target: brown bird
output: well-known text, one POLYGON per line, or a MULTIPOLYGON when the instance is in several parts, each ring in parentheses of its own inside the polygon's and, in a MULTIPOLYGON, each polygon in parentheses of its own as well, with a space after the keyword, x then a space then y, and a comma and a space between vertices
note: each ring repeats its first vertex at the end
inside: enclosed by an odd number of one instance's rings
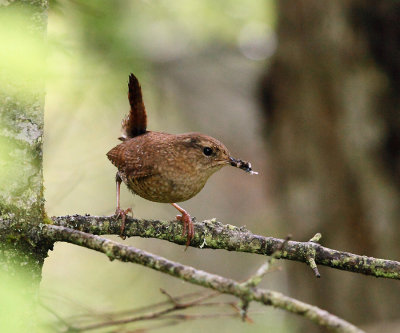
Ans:
POLYGON ((177 135, 160 132, 147 131, 147 118, 140 85, 136 77, 131 73, 128 84, 129 92, 128 96, 131 108, 129 114, 122 122, 123 135, 119 139, 123 142, 109 151, 106 155, 118 169, 116 176, 117 206, 115 214, 122 218, 121 237, 123 234, 126 216, 131 209, 124 210, 120 209, 120 185, 122 180, 132 192, 150 201, 172 204, 182 215, 176 218, 183 222, 183 235, 187 234, 186 248, 194 235, 194 228, 189 213, 176 204, 194 197, 203 188, 208 178, 214 173, 227 165, 232 165, 253 174, 258 174, 252 170, 250 163, 233 158, 224 144, 212 137, 198 133, 186 133, 177 135))

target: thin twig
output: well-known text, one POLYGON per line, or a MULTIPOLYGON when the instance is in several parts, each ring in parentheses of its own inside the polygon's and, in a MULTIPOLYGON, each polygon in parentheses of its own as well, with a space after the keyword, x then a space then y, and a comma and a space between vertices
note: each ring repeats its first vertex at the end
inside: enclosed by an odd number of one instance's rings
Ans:
MULTIPOLYGON (((87 315, 75 315, 68 317, 69 321, 80 319, 87 317, 88 319, 92 319, 96 317, 103 318, 109 318, 110 320, 117 317, 124 317, 141 313, 148 311, 153 310, 169 305, 171 301, 168 300, 160 302, 154 304, 148 305, 133 309, 116 312, 99 312, 93 313, 93 311, 88 311, 87 315)), ((201 292, 196 292, 190 293, 180 296, 173 297, 178 302, 185 299, 192 298, 198 296, 204 295, 204 291, 199 291, 201 292)))
MULTIPOLYGON (((241 284, 247 288, 253 288, 259 284, 264 276, 269 272, 272 264, 274 263, 275 259, 279 258, 287 243, 290 239, 292 235, 288 235, 285 239, 285 242, 281 244, 281 245, 267 260, 264 264, 260 266, 256 273, 249 277, 246 281, 241 284)), ((248 320, 247 315, 249 307, 249 301, 246 299, 242 299, 241 306, 240 305, 241 312, 240 310, 241 316, 243 321, 248 320)))
POLYGON ((102 322, 79 327, 74 327, 74 331, 88 331, 92 330, 111 326, 124 325, 135 322, 142 321, 152 320, 157 319, 164 318, 166 314, 177 311, 197 306, 203 301, 210 298, 215 297, 219 295, 219 293, 215 293, 203 295, 199 297, 194 300, 184 303, 179 303, 176 298, 173 297, 168 293, 165 290, 161 289, 161 292, 167 296, 169 300, 168 304, 172 304, 172 306, 166 309, 161 310, 152 312, 138 316, 134 317, 116 320, 110 320, 102 322))
POLYGON ((267 260, 264 264, 259 267, 255 274, 250 277, 244 282, 243 283, 244 286, 253 287, 257 286, 261 281, 264 276, 270 271, 272 265, 276 259, 280 258, 281 255, 283 250, 284 250, 287 243, 290 239, 292 235, 288 235, 285 239, 285 240, 281 245, 267 260))
POLYGON ((317 245, 322 236, 320 233, 317 233, 309 240, 310 246, 308 248, 306 252, 306 257, 307 263, 313 271, 316 277, 319 278, 321 277, 317 265, 315 261, 316 251, 314 247, 312 246, 311 245, 313 243, 317 245))
POLYGON ((53 315, 56 319, 66 327, 71 330, 72 328, 73 330, 73 325, 72 325, 65 320, 65 319, 52 309, 42 302, 38 303, 47 311, 53 315))

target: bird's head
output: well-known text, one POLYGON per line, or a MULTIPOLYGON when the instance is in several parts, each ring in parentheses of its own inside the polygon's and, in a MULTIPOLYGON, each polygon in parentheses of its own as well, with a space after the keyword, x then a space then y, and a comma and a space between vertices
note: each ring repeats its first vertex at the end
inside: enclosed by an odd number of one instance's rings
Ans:
POLYGON ((185 154, 188 159, 192 161, 198 171, 206 172, 210 175, 220 169, 224 166, 229 165, 239 168, 251 174, 256 174, 258 173, 253 171, 249 162, 247 162, 233 158, 224 144, 212 137, 198 133, 187 133, 185 134, 178 135, 178 139, 185 148, 187 154, 185 154))

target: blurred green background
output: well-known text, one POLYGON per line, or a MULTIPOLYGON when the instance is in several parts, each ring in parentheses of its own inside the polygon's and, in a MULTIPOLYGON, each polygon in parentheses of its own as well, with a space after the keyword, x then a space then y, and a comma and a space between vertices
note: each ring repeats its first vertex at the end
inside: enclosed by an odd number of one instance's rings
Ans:
MULTIPOLYGON (((275 27, 275 10, 273 2, 264 0, 238 1, 57 1, 52 3, 48 23, 49 57, 45 114, 44 169, 46 208, 49 215, 81 214, 110 215, 115 211, 115 168, 106 158, 105 153, 118 143, 117 138, 120 134, 120 122, 129 109, 127 97, 127 82, 129 73, 134 73, 141 81, 150 129, 176 133, 197 131, 212 135, 225 143, 235 157, 251 161, 260 176, 251 176, 233 168, 227 168, 213 176, 200 194, 181 205, 199 220, 215 217, 224 223, 247 227, 257 233, 278 235, 269 222, 273 217, 267 189, 268 166, 264 144, 260 137, 262 131, 255 90, 259 76, 276 47, 275 27)), ((94 312, 121 310, 149 304, 166 299, 159 291, 160 286, 176 296, 199 288, 136 265, 111 262, 104 256, 69 244, 57 244, 44 265, 41 293, 45 302, 65 318, 90 308, 94 312)), ((133 238, 121 242, 218 274, 240 280, 250 276, 265 259, 257 256, 219 251, 189 249, 184 253, 182 247, 156 240, 133 238)), ((177 327, 164 328, 164 332, 185 331, 255 332, 284 331, 290 325, 284 321, 284 313, 266 308, 263 315, 255 315, 253 324, 246 324, 237 319, 226 318, 187 322, 177 327)), ((132 207, 136 218, 172 219, 177 213, 170 205, 149 202, 128 192, 124 186, 122 192, 122 208, 132 207)), ((283 271, 270 274, 263 283, 264 287, 286 291, 285 275, 283 271)), ((151 322, 132 327, 152 327, 151 322)))
MULTIPOLYGON (((400 2, 389 0, 379 2, 351 0, 322 2, 318 0, 288 1, 255 0, 187 1, 109 1, 51 0, 45 47, 41 41, 43 36, 25 27, 40 26, 41 18, 21 11, 20 2, 0 1, 0 6, 11 4, 8 11, 0 11, 0 92, 18 111, 42 94, 42 73, 46 73, 44 160, 46 210, 50 216, 73 214, 112 215, 115 210, 115 170, 104 154, 118 143, 121 121, 128 111, 127 88, 128 75, 132 72, 140 79, 148 116, 148 129, 176 133, 198 131, 216 137, 225 143, 235 157, 251 161, 259 176, 251 176, 235 168, 225 168, 212 177, 200 194, 181 205, 199 220, 216 218, 222 222, 247 227, 255 233, 283 238, 290 232, 295 240, 306 241, 317 232, 323 233, 322 244, 331 248, 395 260, 400 256, 400 66, 400 2), (40 65, 46 57, 47 66, 40 65)), ((158 291, 161 287, 174 296, 201 289, 136 265, 109 261, 105 256, 69 244, 57 244, 45 262, 41 287, 43 330, 56 331, 57 320, 51 310, 73 323, 82 314, 96 315, 153 304, 167 298, 158 291)), ((369 332, 399 332, 400 323, 398 307, 400 288, 398 281, 372 278, 320 266, 321 279, 315 280, 307 265, 290 262, 278 262, 282 270, 268 273, 261 285, 318 306, 365 328, 369 332)), ((246 279, 265 261, 261 256, 190 248, 184 253, 183 247, 161 241, 135 238, 126 240, 117 240, 189 265, 238 280, 246 279)), ((252 304, 250 310, 263 312, 253 316, 254 324, 244 323, 237 318, 223 318, 185 322, 179 326, 163 327, 159 331, 228 332, 318 332, 323 330, 303 318, 252 304)), ((122 186, 122 208, 132 207, 136 218, 172 219, 177 211, 169 205, 153 203, 132 195, 122 186)), ((22 181, 30 181, 23 168, 24 156, 11 156, 15 150, 3 138, 0 144, 0 159, 11 157, 13 163, 1 163, 0 186, 15 187, 9 177, 17 173, 22 181)), ((1 277, 0 292, 7 301, 19 285, 1 277)), ((18 299, 13 299, 4 318, 13 315, 10 326, 18 325, 18 299)), ((132 330, 153 327, 156 323, 132 324, 132 330)), ((0 130, 5 138, 9 129, 2 126, 0 130)), ((4 119, 15 114, 0 114, 4 119)))

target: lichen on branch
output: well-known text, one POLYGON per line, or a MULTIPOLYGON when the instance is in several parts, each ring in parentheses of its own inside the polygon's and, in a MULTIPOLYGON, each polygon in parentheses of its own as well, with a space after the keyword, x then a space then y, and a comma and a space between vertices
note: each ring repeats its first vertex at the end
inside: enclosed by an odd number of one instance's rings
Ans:
MULTIPOLYGON (((358 255, 325 247, 312 240, 304 242, 287 241, 283 250, 278 258, 302 262, 309 264, 313 262, 317 265, 322 265, 337 269, 379 277, 394 279, 400 279, 400 262, 358 255)), ((194 223, 195 235, 189 246, 200 248, 222 249, 232 251, 254 253, 264 255, 271 255, 281 248, 286 239, 273 238, 254 234, 245 228, 222 224, 213 219, 194 223)), ((136 219, 128 217, 126 221, 124 234, 128 237, 136 236, 148 238, 156 238, 182 245, 186 243, 186 239, 182 234, 182 224, 177 221, 167 221, 136 219)), ((53 224, 99 235, 113 234, 120 235, 121 221, 112 216, 105 216, 75 215, 71 216, 52 217, 53 224)))

